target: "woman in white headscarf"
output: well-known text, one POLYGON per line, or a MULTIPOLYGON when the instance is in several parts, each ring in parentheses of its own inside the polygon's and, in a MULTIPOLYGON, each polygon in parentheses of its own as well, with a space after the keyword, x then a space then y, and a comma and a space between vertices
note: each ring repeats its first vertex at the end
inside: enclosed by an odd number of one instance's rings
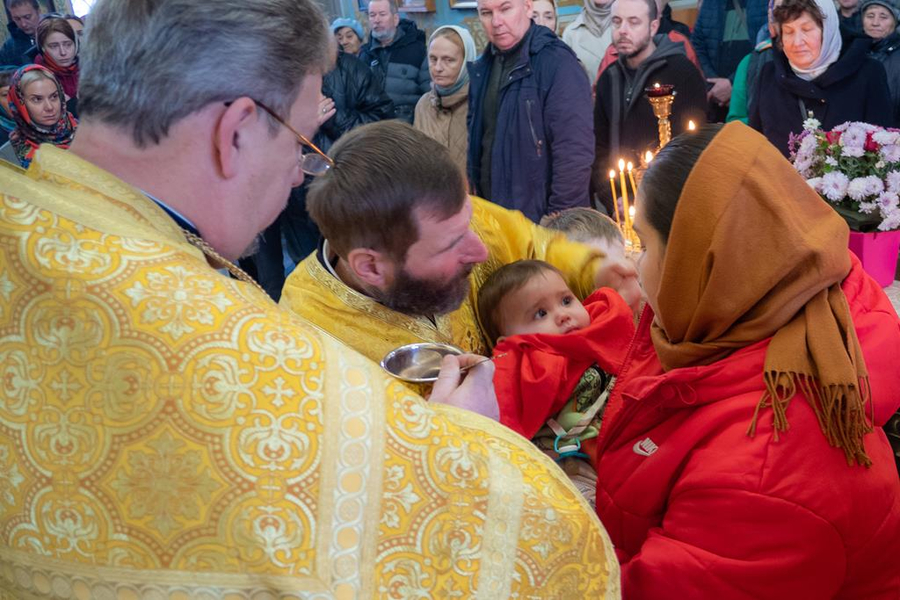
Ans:
POLYGON ((596 84, 599 70, 608 46, 612 41, 612 32, 611 25, 613 0, 584 0, 584 6, 582 10, 572 23, 567 26, 562 37, 563 41, 573 49, 585 69, 591 81, 592 85, 596 84))
POLYGON ((848 121, 858 121, 884 126, 895 126, 885 69, 878 61, 867 56, 872 41, 867 37, 841 39, 838 14, 832 0, 785 0, 772 12, 778 33, 774 59, 764 66, 756 83, 758 87, 749 111, 749 125, 762 132, 785 156, 789 155, 789 139, 791 135, 800 133, 807 118, 816 118, 826 130, 848 121))
POLYGON ((467 64, 477 58, 474 40, 466 28, 455 26, 443 26, 434 31, 429 41, 428 52, 429 69, 433 88, 421 97, 415 108, 414 127, 449 148, 454 160, 464 173, 466 168, 468 138, 467 123, 469 80, 467 64))

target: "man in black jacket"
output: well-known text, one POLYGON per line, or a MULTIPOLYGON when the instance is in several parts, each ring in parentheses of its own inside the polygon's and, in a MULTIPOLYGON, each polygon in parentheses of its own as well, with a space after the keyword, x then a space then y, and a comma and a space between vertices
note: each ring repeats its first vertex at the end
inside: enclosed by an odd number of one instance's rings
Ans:
POLYGON ((644 89, 656 83, 675 85, 676 94, 670 119, 674 135, 684 132, 690 119, 698 125, 705 122, 706 102, 705 83, 701 74, 684 53, 684 46, 657 32, 659 23, 656 2, 652 0, 617 0, 612 11, 613 43, 619 55, 618 60, 606 69, 598 81, 594 117, 596 140, 596 157, 593 189, 605 201, 609 195, 608 174, 620 158, 639 164, 640 156, 649 149, 655 151, 658 145, 658 126, 652 108, 644 94, 644 89))
POLYGON ((0 49, 0 65, 6 65, 21 66, 32 62, 28 52, 35 46, 34 36, 40 17, 40 9, 37 0, 7 0, 6 7, 13 21, 8 25, 9 37, 0 49))
POLYGON ((379 77, 385 91, 394 103, 396 117, 412 124, 415 106, 421 96, 430 89, 430 76, 428 66, 424 32, 418 29, 413 21, 399 18, 397 6, 392 0, 370 0, 368 8, 369 23, 371 29, 370 38, 360 51, 360 57, 373 71, 379 77))

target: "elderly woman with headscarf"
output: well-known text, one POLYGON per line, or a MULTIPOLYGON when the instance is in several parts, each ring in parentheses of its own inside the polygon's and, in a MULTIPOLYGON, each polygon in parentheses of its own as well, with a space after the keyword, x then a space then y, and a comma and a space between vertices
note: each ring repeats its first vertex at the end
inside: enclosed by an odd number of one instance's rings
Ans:
POLYGON ((15 129, 10 133, 8 144, 0 149, 0 157, 28 168, 40 144, 48 143, 64 149, 68 148, 73 138, 77 124, 76 120, 65 108, 63 88, 50 71, 44 67, 32 64, 23 67, 16 71, 11 80, 8 95, 10 113, 16 125, 15 129))
POLYGON ((612 41, 612 8, 613 0, 584 0, 584 5, 582 10, 575 19, 568 25, 563 33, 562 39, 576 54, 591 81, 594 86, 599 76, 599 70, 608 47, 612 41))
POLYGON ((675 137, 654 159, 638 188, 634 226, 644 248, 638 267, 647 303, 608 402, 597 447, 597 509, 621 560, 623 598, 687 598, 705 600, 764 598, 888 600, 900 597, 900 482, 883 426, 900 404, 900 373, 895 362, 900 350, 900 324, 887 296, 847 248, 849 231, 845 222, 760 134, 737 122, 675 137))
POLYGON ((894 120, 886 75, 882 64, 867 56, 872 41, 866 37, 850 38, 842 44, 837 11, 831 0, 785 0, 772 11, 779 34, 773 60, 762 68, 757 84, 757 91, 749 111, 749 125, 763 133, 783 154, 788 155, 790 135, 800 133, 806 118, 816 118, 826 130, 848 121, 859 121, 882 126, 893 126, 894 120))
POLYGON ((900 22, 900 10, 894 0, 864 0, 861 4, 862 24, 865 34, 875 40, 870 51, 870 56, 881 62, 886 71, 894 110, 895 125, 900 124, 900 33, 896 30, 900 22))
POLYGON ((456 163, 464 173, 466 169, 468 137, 467 127, 469 80, 467 64, 477 58, 474 40, 466 28, 455 26, 445 26, 437 28, 429 40, 428 53, 429 69, 433 88, 421 97, 415 108, 414 127, 449 148, 456 163))

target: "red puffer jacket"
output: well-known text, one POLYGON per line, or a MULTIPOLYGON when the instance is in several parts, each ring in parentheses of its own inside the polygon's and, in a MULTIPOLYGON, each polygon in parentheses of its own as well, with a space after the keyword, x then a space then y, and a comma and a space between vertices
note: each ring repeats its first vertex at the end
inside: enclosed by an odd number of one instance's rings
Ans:
MULTIPOLYGON (((755 438, 746 434, 764 387, 762 375, 767 339, 712 365, 662 372, 648 335, 653 313, 647 309, 610 402, 598 442, 597 509, 621 560, 624 598, 729 599, 757 598, 826 599, 900 599, 900 481, 886 437, 880 427, 866 439, 866 451, 874 463, 872 467, 848 466, 842 450, 829 446, 808 403, 801 397, 794 398, 786 412, 791 429, 774 439, 771 410, 761 412, 755 438)), ((843 284, 869 371, 876 424, 882 425, 900 405, 900 321, 882 290, 863 271, 854 256, 853 267, 843 284)))

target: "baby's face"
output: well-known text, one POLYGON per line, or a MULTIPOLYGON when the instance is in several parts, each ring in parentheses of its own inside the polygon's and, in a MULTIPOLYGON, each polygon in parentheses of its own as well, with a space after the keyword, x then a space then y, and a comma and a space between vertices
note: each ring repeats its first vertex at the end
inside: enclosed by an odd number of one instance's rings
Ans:
POLYGON ((508 294, 502 299, 498 308, 500 332, 503 337, 530 333, 563 334, 583 328, 590 324, 590 318, 585 308, 570 290, 565 282, 557 273, 547 270, 533 277, 521 288, 508 294))

